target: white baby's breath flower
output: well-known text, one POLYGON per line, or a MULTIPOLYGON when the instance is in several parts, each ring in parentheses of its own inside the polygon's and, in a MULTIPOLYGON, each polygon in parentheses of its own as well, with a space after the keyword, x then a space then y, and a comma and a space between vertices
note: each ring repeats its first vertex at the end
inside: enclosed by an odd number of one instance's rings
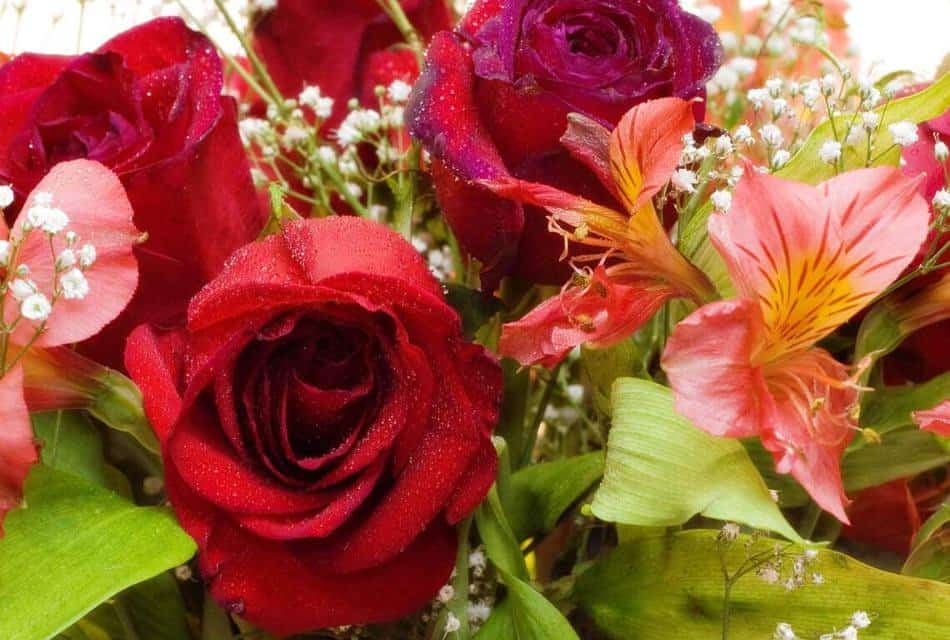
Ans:
POLYGON ((935 208, 942 209, 950 209, 950 192, 946 189, 942 189, 937 191, 933 199, 933 204, 935 208))
POLYGON ((869 111, 862 114, 862 124, 865 130, 869 132, 872 132, 876 130, 880 124, 881 118, 880 114, 872 111, 869 111))
POLYGON ((728 135, 722 135, 716 140, 715 147, 715 152, 720 155, 725 156, 731 154, 734 150, 734 145, 730 136, 728 135))
POLYGON ((868 613, 864 611, 856 611, 851 618, 851 625, 858 629, 864 629, 871 625, 871 619, 868 613))
POLYGON ((858 630, 853 626, 849 625, 837 633, 835 636, 841 640, 858 640, 858 630))
POLYGON ((83 269, 87 269, 93 265, 97 258, 97 254, 95 246, 87 243, 82 246, 79 250, 78 255, 80 267, 83 269))
POLYGON ((900 121, 889 126, 888 128, 893 138, 894 143, 902 147, 906 147, 912 145, 918 141, 918 128, 915 123, 908 121, 900 121))
POLYGON ((0 266, 7 267, 12 255, 12 246, 10 242, 5 240, 0 240, 0 266))
POLYGON ((449 612, 447 616, 444 629, 446 633, 453 633, 457 631, 461 628, 461 624, 459 619, 453 612, 449 612))
POLYGON ((784 90, 784 82, 781 78, 773 77, 766 82, 765 87, 769 95, 773 98, 779 98, 784 90))
POLYGON ((686 193, 691 193, 695 192, 695 187, 698 181, 698 178, 695 172, 687 169, 677 169, 673 174, 671 180, 674 189, 686 193))
POLYGON ((66 273, 60 277, 60 285, 63 297, 67 299, 81 300, 87 296, 90 290, 88 281, 82 271, 76 268, 72 268, 66 273))
POLYGON ((797 637, 791 626, 787 623, 779 623, 773 635, 773 640, 797 640, 797 637))
POLYGON ((734 138, 735 141, 741 144, 749 144, 755 140, 751 129, 747 124, 743 124, 735 131, 734 138))
POLYGON ((757 88, 747 91, 747 99, 752 105, 754 109, 762 109, 769 100, 770 95, 767 89, 761 88, 757 88))
POLYGON ((0 185, 0 209, 4 209, 10 205, 14 202, 15 196, 13 189, 8 185, 0 185))
POLYGON ((387 96, 392 102, 399 103, 403 103, 407 101, 411 93, 412 89, 411 85, 401 80, 396 80, 391 83, 387 89, 387 96))
POLYGON ((362 187, 356 183, 348 182, 344 186, 348 194, 354 198, 358 199, 362 197, 363 193, 362 187))
POLYGON ((822 146, 819 151, 819 156, 822 161, 828 164, 836 164, 841 157, 842 149, 841 143, 835 140, 827 140, 822 146))
POLYGON ((467 609, 470 621, 476 624, 480 624, 487 620, 491 613, 492 609, 488 602, 480 601, 469 602, 467 609))
POLYGON ((775 147, 781 146, 784 141, 784 136, 780 128, 773 124, 767 124, 760 128, 759 132, 764 142, 768 145, 775 147))
POLYGON ((24 299, 21 304, 20 309, 22 316, 31 321, 45 321, 49 316, 52 310, 52 305, 46 296, 41 293, 34 293, 24 299))
POLYGON ((317 150, 317 157, 322 163, 331 165, 337 163, 337 154, 335 149, 328 145, 322 145, 317 150))
POLYGON ((438 593, 437 598, 442 604, 447 603, 453 599, 455 595, 455 591, 453 585, 447 584, 440 588, 438 593))
POLYGON ((64 270, 74 266, 77 262, 77 257, 75 252, 71 249, 64 249, 57 257, 55 265, 57 270, 64 270))
POLYGON ((716 190, 711 196, 711 200, 714 207, 717 211, 725 213, 731 208, 733 197, 732 193, 727 190, 716 190))
POLYGON ((10 290, 15 299, 22 301, 35 293, 37 289, 35 284, 30 280, 22 278, 15 278, 10 285, 10 290))
POLYGON ((947 145, 942 141, 936 141, 934 149, 934 155, 937 160, 941 162, 945 162, 950 156, 950 150, 947 145))
POLYGON ((53 196, 50 192, 41 191, 33 194, 32 200, 35 205, 46 206, 50 206, 53 201, 53 196))
POLYGON ((738 524, 729 522, 724 525, 721 530, 720 535, 723 540, 730 541, 735 541, 738 537, 741 531, 741 530, 738 524))
POLYGON ((772 161, 772 165, 775 169, 779 169, 783 167, 788 163, 791 158, 791 153, 787 150, 783 149, 779 149, 773 154, 772 161))
POLYGON ((756 71, 758 63, 755 58, 741 56, 733 59, 728 65, 742 78, 748 77, 756 71))
POLYGON ((342 144, 346 146, 358 144, 362 139, 362 133, 355 127, 345 122, 339 127, 336 133, 337 140, 342 144))

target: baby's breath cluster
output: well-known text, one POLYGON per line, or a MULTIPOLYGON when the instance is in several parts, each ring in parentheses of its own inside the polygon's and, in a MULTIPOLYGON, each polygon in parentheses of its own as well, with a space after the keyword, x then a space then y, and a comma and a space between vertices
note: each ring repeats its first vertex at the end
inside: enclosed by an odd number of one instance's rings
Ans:
POLYGON ((287 99, 280 105, 269 103, 265 117, 249 116, 241 120, 239 127, 243 143, 252 151, 255 181, 261 186, 271 182, 280 184, 290 200, 301 203, 317 216, 338 212, 341 200, 350 210, 385 223, 390 213, 392 194, 386 187, 387 181, 405 167, 405 158, 409 148, 404 126, 404 108, 412 87, 400 79, 386 86, 376 88, 377 105, 363 106, 355 98, 348 103, 346 115, 336 128, 330 128, 328 122, 334 115, 335 102, 317 86, 306 86, 295 99, 287 99))
MULTIPOLYGON (((3 365, 7 370, 22 354, 8 354, 10 334, 26 323, 33 327, 33 335, 27 347, 43 332, 57 302, 61 300, 82 300, 90 293, 90 286, 85 274, 96 263, 97 253, 94 245, 82 242, 77 233, 68 229, 70 222, 69 214, 57 206, 53 195, 47 192, 36 192, 32 197, 27 206, 21 213, 22 223, 14 228, 8 239, 0 241, 0 271, 3 275, 0 287, 0 363, 7 363, 7 356, 12 355, 12 362, 3 365), (25 244, 39 234, 43 236, 43 246, 48 247, 53 267, 49 282, 36 282, 33 270, 24 258, 22 250, 25 244), (16 313, 7 322, 6 304, 16 304, 16 313)), ((0 186, 0 210, 7 207, 14 202, 14 194, 10 186, 0 186)))
MULTIPOLYGON (((856 611, 852 615, 848 625, 839 630, 835 630, 829 633, 823 634, 819 636, 819 640, 859 640, 859 631, 868 628, 872 623, 873 619, 871 615, 864 611, 856 611)), ((781 622, 777 626, 773 634, 773 640, 803 640, 796 633, 791 625, 785 622, 781 622)))

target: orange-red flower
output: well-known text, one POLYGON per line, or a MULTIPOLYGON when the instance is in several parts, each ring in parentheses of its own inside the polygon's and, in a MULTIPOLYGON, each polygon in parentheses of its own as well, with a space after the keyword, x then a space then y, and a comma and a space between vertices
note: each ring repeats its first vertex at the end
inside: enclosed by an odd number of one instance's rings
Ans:
POLYGON ((719 436, 740 437, 758 436, 774 457, 779 472, 792 474, 820 506, 846 523, 846 500, 840 475, 840 457, 855 433, 858 388, 847 367, 815 345, 868 304, 893 281, 913 259, 927 233, 929 214, 927 203, 916 193, 917 183, 890 167, 849 172, 815 187, 748 171, 739 185, 729 214, 713 214, 709 222, 710 237, 727 265, 740 297, 704 306, 679 324, 667 345, 662 362, 676 397, 677 409, 704 430, 719 436))
POLYGON ((695 122, 691 103, 677 98, 663 98, 632 108, 612 133, 590 120, 574 115, 563 141, 577 159, 587 164, 624 210, 618 211, 545 185, 512 179, 487 183, 495 193, 548 209, 550 229, 589 252, 573 259, 577 272, 557 297, 547 300, 522 319, 504 326, 499 346, 500 352, 525 364, 556 365, 573 347, 584 343, 604 348, 629 336, 671 298, 682 297, 701 302, 715 298, 715 291, 706 277, 674 248, 653 206, 653 197, 668 183, 683 150, 683 137, 694 129, 695 122))

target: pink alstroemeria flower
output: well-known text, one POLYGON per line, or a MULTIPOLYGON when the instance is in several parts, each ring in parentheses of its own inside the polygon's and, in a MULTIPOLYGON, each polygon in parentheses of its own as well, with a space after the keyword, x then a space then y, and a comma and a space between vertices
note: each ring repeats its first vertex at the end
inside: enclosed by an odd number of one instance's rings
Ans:
MULTIPOLYGON (((20 504, 23 483, 31 465, 39 459, 24 395, 24 364, 36 350, 79 342, 98 333, 126 307, 137 286, 138 268, 131 249, 140 236, 132 222, 133 210, 116 175, 101 164, 86 159, 60 163, 50 171, 30 195, 12 229, 0 227, 4 259, 0 269, 3 274, 2 317, 5 331, 0 336, 0 524, 6 512, 20 504)), ((42 390, 42 380, 30 383, 42 390)), ((43 409, 55 408, 43 400, 43 409)))
POLYGON ((923 431, 929 431, 941 436, 950 438, 950 400, 945 400, 932 409, 924 411, 918 411, 913 413, 913 418, 923 431))
POLYGON ((740 297, 703 306, 676 326, 661 361, 675 395, 677 409, 700 428, 714 435, 740 438, 757 436, 774 456, 779 473, 791 473, 821 507, 847 523, 845 494, 840 472, 840 459, 856 430, 856 410, 859 390, 847 367, 815 344, 857 313, 896 279, 916 254, 928 231, 928 204, 916 193, 918 182, 903 177, 898 169, 886 167, 849 172, 814 187, 747 170, 737 189, 729 214, 712 213, 708 226, 711 239, 727 266, 740 297))
POLYGON ((715 298, 715 290, 707 278, 674 248, 654 209, 652 198, 667 184, 681 157, 684 136, 692 132, 695 125, 692 103, 678 98, 666 98, 644 103, 630 110, 612 133, 595 122, 574 114, 562 142, 578 160, 587 164, 620 206, 622 212, 546 185, 517 180, 487 184, 495 193, 549 210, 550 230, 590 252, 571 259, 578 271, 557 296, 546 300, 523 318, 504 326, 499 344, 499 352, 526 365, 539 363, 550 367, 561 361, 571 349, 583 343, 604 348, 625 339, 645 323, 669 298, 684 297, 700 303, 715 298))

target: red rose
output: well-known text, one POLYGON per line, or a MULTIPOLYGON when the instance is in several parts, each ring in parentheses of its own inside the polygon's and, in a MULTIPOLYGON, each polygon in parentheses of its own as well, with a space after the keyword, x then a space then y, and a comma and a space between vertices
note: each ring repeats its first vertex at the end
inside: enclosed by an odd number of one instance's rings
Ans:
POLYGON ((542 183, 618 208, 594 175, 564 149, 560 141, 570 112, 580 113, 612 130, 629 109, 648 100, 664 97, 694 98, 703 94, 705 84, 719 66, 722 46, 712 26, 681 8, 676 0, 478 0, 453 33, 441 32, 432 39, 425 68, 406 112, 410 132, 434 157, 432 174, 441 208, 463 247, 483 263, 482 288, 494 289, 501 277, 510 273, 544 284, 562 284, 571 272, 566 262, 559 262, 564 239, 548 231, 546 212, 490 194, 473 183, 482 180, 502 182, 511 177, 542 183))
MULTIPOLYGON (((372 106, 378 102, 373 91, 377 85, 385 86, 397 79, 412 83, 420 72, 414 54, 409 48, 394 48, 405 40, 376 0, 279 0, 276 8, 264 15, 254 30, 254 45, 279 89, 287 97, 294 98, 307 85, 319 85, 322 94, 335 100, 334 114, 328 125, 335 128, 347 111, 346 102, 353 97, 359 97, 363 103, 372 106)), ((451 27, 452 17, 445 0, 401 0, 401 4, 409 19, 424 37, 451 27)))
POLYGON ((332 218, 291 223, 282 233, 239 249, 220 276, 194 297, 185 328, 165 332, 143 325, 129 339, 125 364, 144 394, 146 411, 163 444, 167 491, 182 525, 199 543, 199 565, 216 600, 263 628, 282 635, 320 627, 396 619, 424 605, 448 579, 454 562, 455 536, 451 526, 475 509, 494 480, 497 460, 489 437, 498 415, 502 382, 499 366, 483 349, 463 341, 458 314, 444 301, 440 287, 412 247, 387 228, 359 218, 332 218))
POLYGON ((0 183, 12 183, 20 201, 59 162, 82 158, 99 161, 119 175, 134 208, 136 226, 148 233, 148 241, 136 249, 141 281, 136 296, 121 316, 83 347, 86 352, 113 366, 121 363, 122 345, 129 331, 142 322, 166 322, 182 314, 191 296, 219 270, 229 253, 256 237, 267 219, 258 206, 236 125, 236 105, 232 99, 221 97, 223 79, 220 60, 211 42, 176 18, 158 19, 119 35, 94 53, 71 57, 22 54, 0 68, 0 183))

